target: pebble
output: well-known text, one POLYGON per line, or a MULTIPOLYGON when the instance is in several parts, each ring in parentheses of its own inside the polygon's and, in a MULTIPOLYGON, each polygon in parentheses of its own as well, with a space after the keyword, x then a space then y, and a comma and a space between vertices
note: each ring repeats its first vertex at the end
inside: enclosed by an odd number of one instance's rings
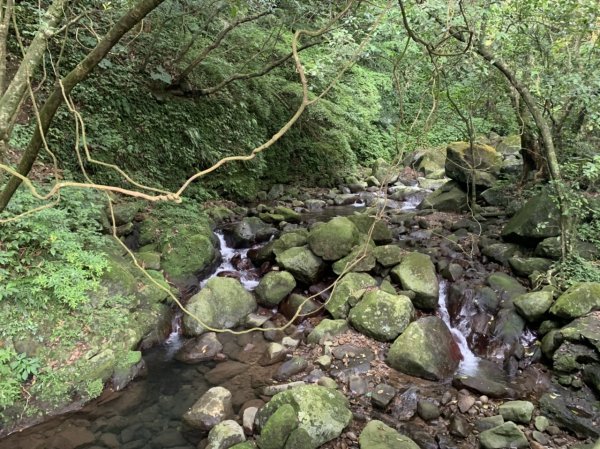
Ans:
POLYGON ((549 425, 546 429, 546 432, 550 435, 555 436, 560 434, 561 432, 559 428, 557 426, 553 425, 549 425))
POLYGON ((544 432, 548 428, 550 424, 548 419, 544 416, 537 416, 534 421, 534 425, 537 430, 541 432, 544 432))
POLYGON ((389 385, 385 384, 378 384, 372 394, 371 399, 372 403, 377 407, 382 409, 387 407, 398 391, 393 387, 389 385))
POLYGON ((476 400, 473 396, 471 396, 466 390, 462 390, 459 392, 458 399, 458 407, 461 413, 465 413, 475 404, 476 400))
POLYGON ((489 398, 485 395, 481 395, 483 396, 480 396, 479 400, 480 400, 482 404, 487 404, 489 402, 489 398))

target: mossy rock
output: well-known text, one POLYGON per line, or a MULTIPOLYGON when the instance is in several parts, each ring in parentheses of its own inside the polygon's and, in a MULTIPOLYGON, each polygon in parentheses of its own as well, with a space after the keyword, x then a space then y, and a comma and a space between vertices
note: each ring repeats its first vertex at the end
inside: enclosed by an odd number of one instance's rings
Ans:
POLYGON ((417 209, 432 209, 445 212, 461 212, 466 210, 468 205, 467 198, 467 194, 455 181, 449 181, 426 197, 419 205, 417 209))
POLYGON ((404 251, 399 246, 393 245, 385 245, 383 246, 378 246, 374 248, 373 253, 378 263, 384 267, 389 267, 397 265, 401 262, 404 251))
POLYGON ((135 255, 138 261, 144 268, 154 270, 160 270, 161 253, 155 252, 146 251, 144 252, 140 252, 135 255))
POLYGON ((310 343, 318 344, 322 342, 322 340, 329 338, 330 339, 336 336, 344 333, 349 330, 349 327, 346 320, 342 319, 334 320, 324 319, 319 323, 307 337, 307 342, 310 343))
POLYGON ((505 300, 512 301, 517 296, 526 293, 526 288, 521 285, 518 280, 511 276, 501 272, 491 274, 488 278, 487 281, 491 288, 500 294, 502 299, 505 300))
POLYGON ((513 256, 508 259, 509 265, 515 274, 519 276, 527 277, 537 272, 540 273, 544 273, 549 270, 554 262, 550 259, 534 257, 523 257, 513 256))
POLYGON ((257 441, 258 446, 262 449, 280 449, 284 448, 286 442, 292 431, 298 428, 299 423, 296 411, 292 405, 288 404, 283 404, 269 417, 261 432, 261 434, 257 441))
POLYGON ((387 362, 391 367, 404 373, 426 379, 439 381, 452 375, 458 367, 460 356, 460 352, 446 324, 439 318, 435 316, 429 316, 410 323, 406 329, 394 342, 390 348, 387 358, 387 362))
POLYGON ((301 247, 307 244, 308 233, 306 232, 295 231, 282 234, 278 239, 276 239, 272 245, 272 252, 277 256, 282 252, 288 249, 295 247, 301 247))
POLYGON ((392 242, 392 232, 385 221, 366 214, 357 214, 346 217, 358 228, 360 233, 366 235, 370 234, 370 238, 377 244, 386 244, 392 242))
POLYGON ((367 244, 357 246, 345 257, 337 261, 332 265, 332 269, 335 274, 340 275, 346 270, 350 272, 370 272, 376 265, 376 260, 373 252, 373 248, 367 244))
POLYGON ((377 282, 370 275, 363 273, 348 273, 339 280, 325 306, 325 309, 336 319, 346 318, 351 307, 357 304, 367 288, 377 287, 377 282))
POLYGON ((555 303, 550 309, 550 313, 562 318, 572 319, 580 317, 592 311, 600 310, 600 283, 590 282, 586 282, 573 285, 558 298, 555 303))
POLYGON ((288 271, 299 281, 309 285, 318 281, 321 274, 325 267, 322 259, 311 252, 309 248, 305 246, 303 247, 295 247, 285 250, 276 256, 276 260, 278 264, 288 271))
POLYGON ((255 291, 260 303, 268 307, 276 306, 295 288, 296 282, 292 274, 285 271, 273 271, 266 274, 261 280, 255 291))
POLYGON ((355 225, 347 218, 343 217, 336 217, 328 222, 314 228, 310 233, 308 239, 308 243, 312 252, 327 261, 335 261, 340 259, 349 254, 352 249, 359 243, 359 231, 355 225))
POLYGON ((416 307, 427 309, 436 309, 439 295, 439 284, 433 263, 428 255, 416 252, 412 252, 404 256, 401 263, 392 269, 390 273, 392 280, 401 284, 403 289, 413 291, 415 295, 414 303, 416 307))
POLYGON ((574 320, 559 331, 561 336, 566 340, 573 342, 582 342, 594 346, 600 354, 600 312, 592 312, 592 313, 574 320))
POLYGON ((540 291, 536 292, 532 292, 517 296, 513 301, 516 309, 522 317, 523 316, 528 322, 535 322, 540 320, 552 305, 553 301, 553 295, 551 291, 540 291))
POLYGON ((274 209, 274 213, 282 216, 284 221, 291 223, 299 223, 301 220, 301 214, 291 209, 283 206, 279 206, 274 209))
POLYGON ((412 440, 408 437, 401 434, 399 432, 380 421, 376 420, 370 420, 361 433, 359 439, 360 449, 419 449, 419 446, 412 440))
POLYGON ((473 179, 476 185, 480 187, 492 187, 496 181, 496 177, 499 173, 502 166, 502 156, 492 147, 488 145, 476 143, 471 146, 468 142, 455 142, 448 145, 446 154, 445 171, 447 176, 463 185, 470 186, 473 179))
POLYGON ((268 404, 259 410, 255 422, 260 430, 264 429, 271 416, 283 405, 288 404, 293 407, 299 422, 298 428, 306 431, 311 441, 311 449, 314 449, 339 436, 352 419, 352 414, 348 407, 348 400, 338 391, 315 385, 307 385, 288 390, 275 395, 268 404))
POLYGON ((511 422, 506 422, 506 423, 488 430, 481 432, 480 437, 480 444, 482 449, 525 448, 531 447, 524 433, 519 429, 515 423, 511 422))
POLYGON ((360 332, 377 340, 382 341, 389 341, 393 340, 401 334, 406 328, 414 316, 415 311, 411 301, 406 296, 396 295, 392 295, 381 290, 377 289, 366 292, 359 303, 350 311, 349 319, 354 328, 360 332))
POLYGON ((216 249, 212 235, 212 230, 209 235, 203 234, 190 234, 183 232, 170 238, 168 243, 164 244, 161 249, 162 255, 162 267, 169 280, 179 286, 185 287, 197 283, 199 277, 206 273, 217 264, 219 255, 216 249))
MULTIPOLYGON (((140 201, 131 201, 129 202, 125 202, 113 204, 113 212, 116 226, 120 226, 125 225, 132 222, 137 214, 141 209, 144 205, 144 203, 140 201)), ((109 223, 111 219, 110 211, 106 211, 109 218, 109 223)))
POLYGON ((208 281, 204 288, 190 299, 186 307, 190 313, 198 317, 203 323, 199 322, 187 313, 183 318, 184 333, 189 336, 196 336, 200 335, 208 330, 206 326, 219 329, 228 329, 240 325, 249 313, 253 312, 256 308, 256 302, 254 298, 237 279, 221 277, 214 277, 208 281))
POLYGON ((558 207, 547 193, 542 193, 531 198, 509 221, 503 229, 501 234, 504 240, 510 242, 519 243, 526 246, 535 247, 537 243, 546 238, 558 236, 560 232, 560 213, 558 207))

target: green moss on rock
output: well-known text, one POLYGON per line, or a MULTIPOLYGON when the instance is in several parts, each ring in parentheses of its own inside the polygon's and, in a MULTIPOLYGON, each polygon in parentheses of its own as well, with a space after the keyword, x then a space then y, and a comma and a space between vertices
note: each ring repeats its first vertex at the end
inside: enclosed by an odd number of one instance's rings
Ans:
POLYGON ((401 284, 403 289, 413 291, 415 295, 414 303, 416 307, 427 309, 434 309, 437 305, 439 293, 439 284, 433 263, 428 255, 416 252, 407 254, 403 259, 401 263, 392 269, 390 273, 392 280, 401 284))

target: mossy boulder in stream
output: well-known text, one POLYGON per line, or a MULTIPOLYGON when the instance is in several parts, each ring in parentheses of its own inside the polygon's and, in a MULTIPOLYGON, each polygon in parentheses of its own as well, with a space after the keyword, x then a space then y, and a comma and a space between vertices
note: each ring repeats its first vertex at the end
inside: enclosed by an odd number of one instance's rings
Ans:
POLYGON ((452 375, 458 367, 460 356, 460 351, 454 340, 450 331, 444 322, 436 316, 429 316, 410 323, 406 329, 394 342, 390 348, 387 359, 389 365, 403 373, 431 380, 442 380, 452 375))
POLYGON ((502 231, 502 236, 505 241, 519 243, 528 246, 535 247, 538 242, 546 238, 557 236, 560 231, 560 213, 557 206, 547 193, 543 193, 533 197, 511 218, 502 231))
POLYGON ((276 260, 278 264, 282 266, 285 270, 289 272, 299 281, 309 285, 318 281, 320 275, 325 267, 322 259, 311 252, 307 245, 302 247, 294 247, 286 250, 277 255, 276 260))
POLYGON ((385 245, 383 246, 379 246, 373 249, 373 253, 378 263, 385 267, 389 267, 394 266, 400 263, 402 259, 403 251, 399 246, 393 245, 385 245))
POLYGON ((521 295, 514 298, 513 302, 520 315, 530 322, 534 322, 540 320, 550 307, 553 301, 553 295, 551 291, 539 291, 537 292, 532 292, 521 295))
POLYGON ((365 427, 361 433, 359 439, 360 449, 419 449, 419 446, 412 440, 408 437, 401 434, 399 432, 380 421, 376 420, 371 420, 365 427))
POLYGON ((448 145, 446 153, 445 171, 447 176, 463 185, 471 186, 473 179, 476 185, 482 187, 492 187, 496 181, 496 176, 499 172, 502 166, 502 156, 493 147, 483 144, 475 143, 471 146, 468 142, 455 142, 448 145))
POLYGON ((372 290, 364 294, 362 300, 350 311, 349 319, 354 328, 360 332, 377 340, 382 341, 390 341, 394 339, 404 331, 413 318, 415 312, 412 303, 408 297, 400 295, 393 295, 378 289, 372 290))
POLYGON ((326 310, 336 319, 347 318, 349 310, 352 306, 356 305, 366 290, 373 287, 377 286, 377 282, 370 275, 363 273, 348 273, 339 280, 325 306, 326 310))
POLYGON ((207 331, 207 326, 220 329, 224 328, 229 329, 241 324, 248 314, 256 310, 256 302, 252 294, 247 291, 237 279, 216 277, 209 280, 204 288, 190 299, 187 305, 189 312, 200 319, 202 323, 186 313, 183 319, 184 333, 189 336, 197 336, 207 331))
POLYGON ((273 242, 272 249, 273 254, 278 255, 284 251, 290 248, 303 246, 307 244, 308 232, 303 229, 297 231, 284 233, 277 239, 273 242))
POLYGON ((278 305, 296 286, 296 281, 291 273, 284 271, 273 271, 266 274, 261 280, 255 291, 261 304, 270 307, 278 305))
POLYGON ((370 244, 366 243, 357 246, 345 257, 335 262, 332 266, 334 273, 338 275, 342 274, 344 271, 359 272, 370 272, 376 265, 376 260, 373 252, 373 248, 370 244))
POLYGON ((591 311, 600 310, 600 283, 590 282, 585 282, 576 284, 570 288, 561 295, 550 309, 551 313, 562 318, 566 318, 571 319, 583 316, 591 311))
POLYGON ((366 235, 370 234, 370 238, 377 244, 386 244, 392 242, 392 233, 386 222, 383 220, 367 214, 356 214, 347 217, 358 229, 362 234, 366 235))
POLYGON ((269 240, 272 236, 278 234, 278 230, 271 225, 266 223, 257 217, 247 217, 235 224, 226 228, 226 238, 234 248, 239 248, 246 247, 251 245, 269 240))
POLYGON ((403 259, 401 263, 392 269, 390 273, 392 280, 401 284, 403 289, 413 291, 415 295, 414 303, 416 307, 427 309, 433 309, 437 307, 439 292, 439 284, 433 263, 428 255, 416 252, 407 254, 403 259))
POLYGON ((331 220, 314 228, 310 233, 308 240, 310 248, 314 254, 328 261, 335 261, 340 259, 349 254, 352 249, 358 244, 360 233, 356 226, 348 218, 342 217, 336 217, 331 220))
POLYGON ((259 430, 265 430, 271 417, 283 406, 290 405, 294 411, 298 421, 298 428, 306 432, 310 440, 310 448, 314 449, 339 436, 343 430, 352 420, 352 416, 347 399, 338 391, 315 385, 308 385, 295 388, 276 394, 269 403, 259 410, 255 421, 259 430))
POLYGON ((460 212, 467 209, 467 193, 454 181, 449 181, 429 195, 419 204, 418 209, 432 209, 447 212, 460 212))

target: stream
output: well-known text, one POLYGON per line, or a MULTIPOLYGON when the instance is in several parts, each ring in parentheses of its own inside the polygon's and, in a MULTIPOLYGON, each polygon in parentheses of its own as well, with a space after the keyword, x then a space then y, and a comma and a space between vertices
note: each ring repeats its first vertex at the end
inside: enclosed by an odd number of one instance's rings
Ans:
MULTIPOLYGON (((173 358, 185 340, 181 335, 181 313, 174 313, 171 333, 162 345, 144 353, 147 370, 147 375, 134 381, 125 390, 118 392, 108 391, 79 411, 58 417, 22 432, 13 434, 0 441, 0 449, 139 449, 143 448, 160 449, 194 449, 204 436, 188 429, 181 422, 181 415, 209 388, 217 384, 223 385, 232 391, 236 411, 245 401, 258 399, 252 379, 263 377, 263 382, 268 381, 270 370, 253 365, 258 359, 253 354, 263 353, 267 343, 261 333, 236 337, 229 335, 218 336, 224 344, 224 352, 229 361, 219 363, 214 361, 193 365, 186 365, 173 358), (233 363, 247 363, 247 374, 254 376, 234 382, 228 368, 233 369, 233 363), (215 378, 216 374, 223 375, 223 379, 215 378), (253 349, 248 353, 249 344, 253 349)), ((450 329, 462 355, 458 372, 470 375, 475 374, 482 361, 469 347, 467 343, 470 331, 468 311, 460 310, 459 318, 450 316, 446 303, 450 284, 444 280, 440 284, 439 307, 437 312, 450 329)), ((248 249, 234 249, 229 247, 222 232, 216 231, 221 246, 222 262, 211 276, 235 274, 247 290, 254 290, 260 281, 257 271, 247 259, 248 249)), ((334 215, 347 215, 361 209, 362 204, 326 208, 321 214, 313 212, 308 214, 309 219, 327 220, 334 215)), ((401 210, 410 211, 416 207, 417 201, 409 199, 401 204, 401 210)), ((208 279, 204 279, 199 286, 204 287, 208 279)))

